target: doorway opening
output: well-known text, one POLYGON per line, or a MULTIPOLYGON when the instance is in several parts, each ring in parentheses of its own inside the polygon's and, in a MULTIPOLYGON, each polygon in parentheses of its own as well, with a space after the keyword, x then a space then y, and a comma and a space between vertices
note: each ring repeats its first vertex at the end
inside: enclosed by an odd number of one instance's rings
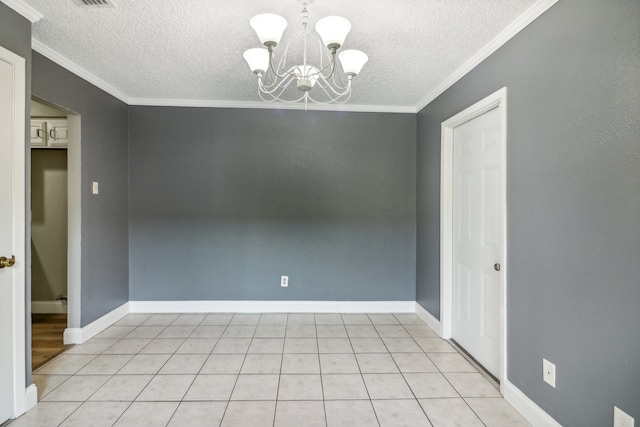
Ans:
POLYGON ((63 108, 34 97, 31 101, 31 128, 30 132, 31 164, 31 247, 32 261, 31 270, 32 370, 36 370, 69 347, 64 338, 64 331, 79 323, 79 258, 79 229, 79 186, 76 192, 76 181, 79 185, 79 153, 79 116, 63 108))

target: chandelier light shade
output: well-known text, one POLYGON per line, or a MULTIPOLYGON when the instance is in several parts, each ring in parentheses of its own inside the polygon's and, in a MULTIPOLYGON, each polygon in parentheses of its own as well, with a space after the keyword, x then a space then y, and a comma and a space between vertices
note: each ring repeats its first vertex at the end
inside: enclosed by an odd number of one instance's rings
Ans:
POLYGON ((359 50, 351 49, 338 52, 343 45, 351 29, 351 23, 345 18, 338 16, 328 16, 317 21, 315 26, 316 34, 309 30, 308 25, 309 18, 308 5, 313 0, 297 0, 302 6, 301 17, 302 29, 288 42, 280 55, 276 58, 275 49, 280 43, 284 32, 287 27, 287 22, 283 17, 269 13, 260 14, 252 18, 250 22, 264 48, 254 48, 246 50, 243 55, 252 72, 256 74, 258 82, 258 94, 262 100, 272 102, 296 103, 297 102, 325 104, 334 103, 345 103, 350 99, 352 91, 352 79, 359 74, 368 59, 367 55, 359 50), (342 67, 336 66, 339 61, 342 67))
POLYGON ((351 29, 351 23, 345 18, 337 16, 331 16, 320 19, 315 26, 316 31, 320 36, 325 46, 326 46, 330 49, 334 48, 338 49, 343 45, 346 38, 351 29))
POLYGON ((267 49, 261 48, 253 48, 245 51, 243 56, 253 73, 264 73, 268 70, 269 66, 269 53, 267 49))
POLYGON ((250 21, 251 26, 257 34, 260 40, 263 45, 275 47, 280 41, 283 33, 287 26, 287 21, 281 16, 269 13, 254 16, 250 21))
POLYGON ((350 76, 355 76, 359 74, 361 70, 368 60, 368 56, 362 52, 358 50, 351 49, 343 51, 339 54, 339 58, 345 73, 350 76))

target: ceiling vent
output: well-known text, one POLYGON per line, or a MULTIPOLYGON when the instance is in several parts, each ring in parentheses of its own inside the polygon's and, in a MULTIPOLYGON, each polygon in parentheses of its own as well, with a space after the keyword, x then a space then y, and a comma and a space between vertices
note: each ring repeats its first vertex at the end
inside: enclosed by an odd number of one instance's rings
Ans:
POLYGON ((74 0, 80 7, 87 8, 115 8, 115 5, 112 0, 74 0))

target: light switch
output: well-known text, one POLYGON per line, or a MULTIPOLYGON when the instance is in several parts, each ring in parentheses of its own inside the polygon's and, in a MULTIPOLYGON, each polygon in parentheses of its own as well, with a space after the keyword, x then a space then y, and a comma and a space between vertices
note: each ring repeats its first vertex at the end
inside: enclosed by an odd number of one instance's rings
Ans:
POLYGON ((100 194, 99 193, 99 183, 95 181, 93 182, 92 191, 94 195, 100 194))

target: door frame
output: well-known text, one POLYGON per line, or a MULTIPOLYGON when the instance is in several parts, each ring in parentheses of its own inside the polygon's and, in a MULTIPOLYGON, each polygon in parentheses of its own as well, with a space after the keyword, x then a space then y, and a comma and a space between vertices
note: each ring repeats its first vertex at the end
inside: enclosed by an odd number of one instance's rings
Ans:
POLYGON ((67 225, 68 229, 67 238, 67 327, 63 333, 63 344, 76 344, 81 342, 77 332, 81 327, 81 223, 81 119, 81 115, 72 110, 40 97, 32 92, 31 100, 55 109, 66 115, 69 128, 69 137, 67 150, 67 218, 67 225))
POLYGON ((26 101, 26 72, 25 59, 18 55, 0 46, 0 58, 13 66, 14 72, 14 88, 13 109, 14 129, 12 153, 12 161, 13 175, 11 192, 12 206, 12 247, 17 260, 12 269, 13 278, 12 287, 12 319, 13 339, 11 345, 13 371, 12 380, 13 415, 15 419, 27 411, 27 405, 32 406, 33 402, 32 390, 26 389, 26 267, 27 263, 26 254, 26 150, 26 119, 25 115, 26 101))
POLYGON ((507 347, 506 343, 507 313, 506 299, 507 287, 507 232, 506 175, 507 164, 506 160, 507 126, 507 88, 504 87, 445 121, 441 125, 441 159, 440 242, 440 303, 441 311, 440 318, 442 338, 450 339, 453 335, 453 188, 454 157, 453 152, 453 134, 455 128, 495 108, 499 109, 500 125, 500 149, 503 167, 501 173, 503 228, 502 232, 503 258, 501 262, 500 298, 499 305, 500 309, 499 322, 500 390, 504 395, 504 385, 507 379, 507 368, 506 363, 507 347))

